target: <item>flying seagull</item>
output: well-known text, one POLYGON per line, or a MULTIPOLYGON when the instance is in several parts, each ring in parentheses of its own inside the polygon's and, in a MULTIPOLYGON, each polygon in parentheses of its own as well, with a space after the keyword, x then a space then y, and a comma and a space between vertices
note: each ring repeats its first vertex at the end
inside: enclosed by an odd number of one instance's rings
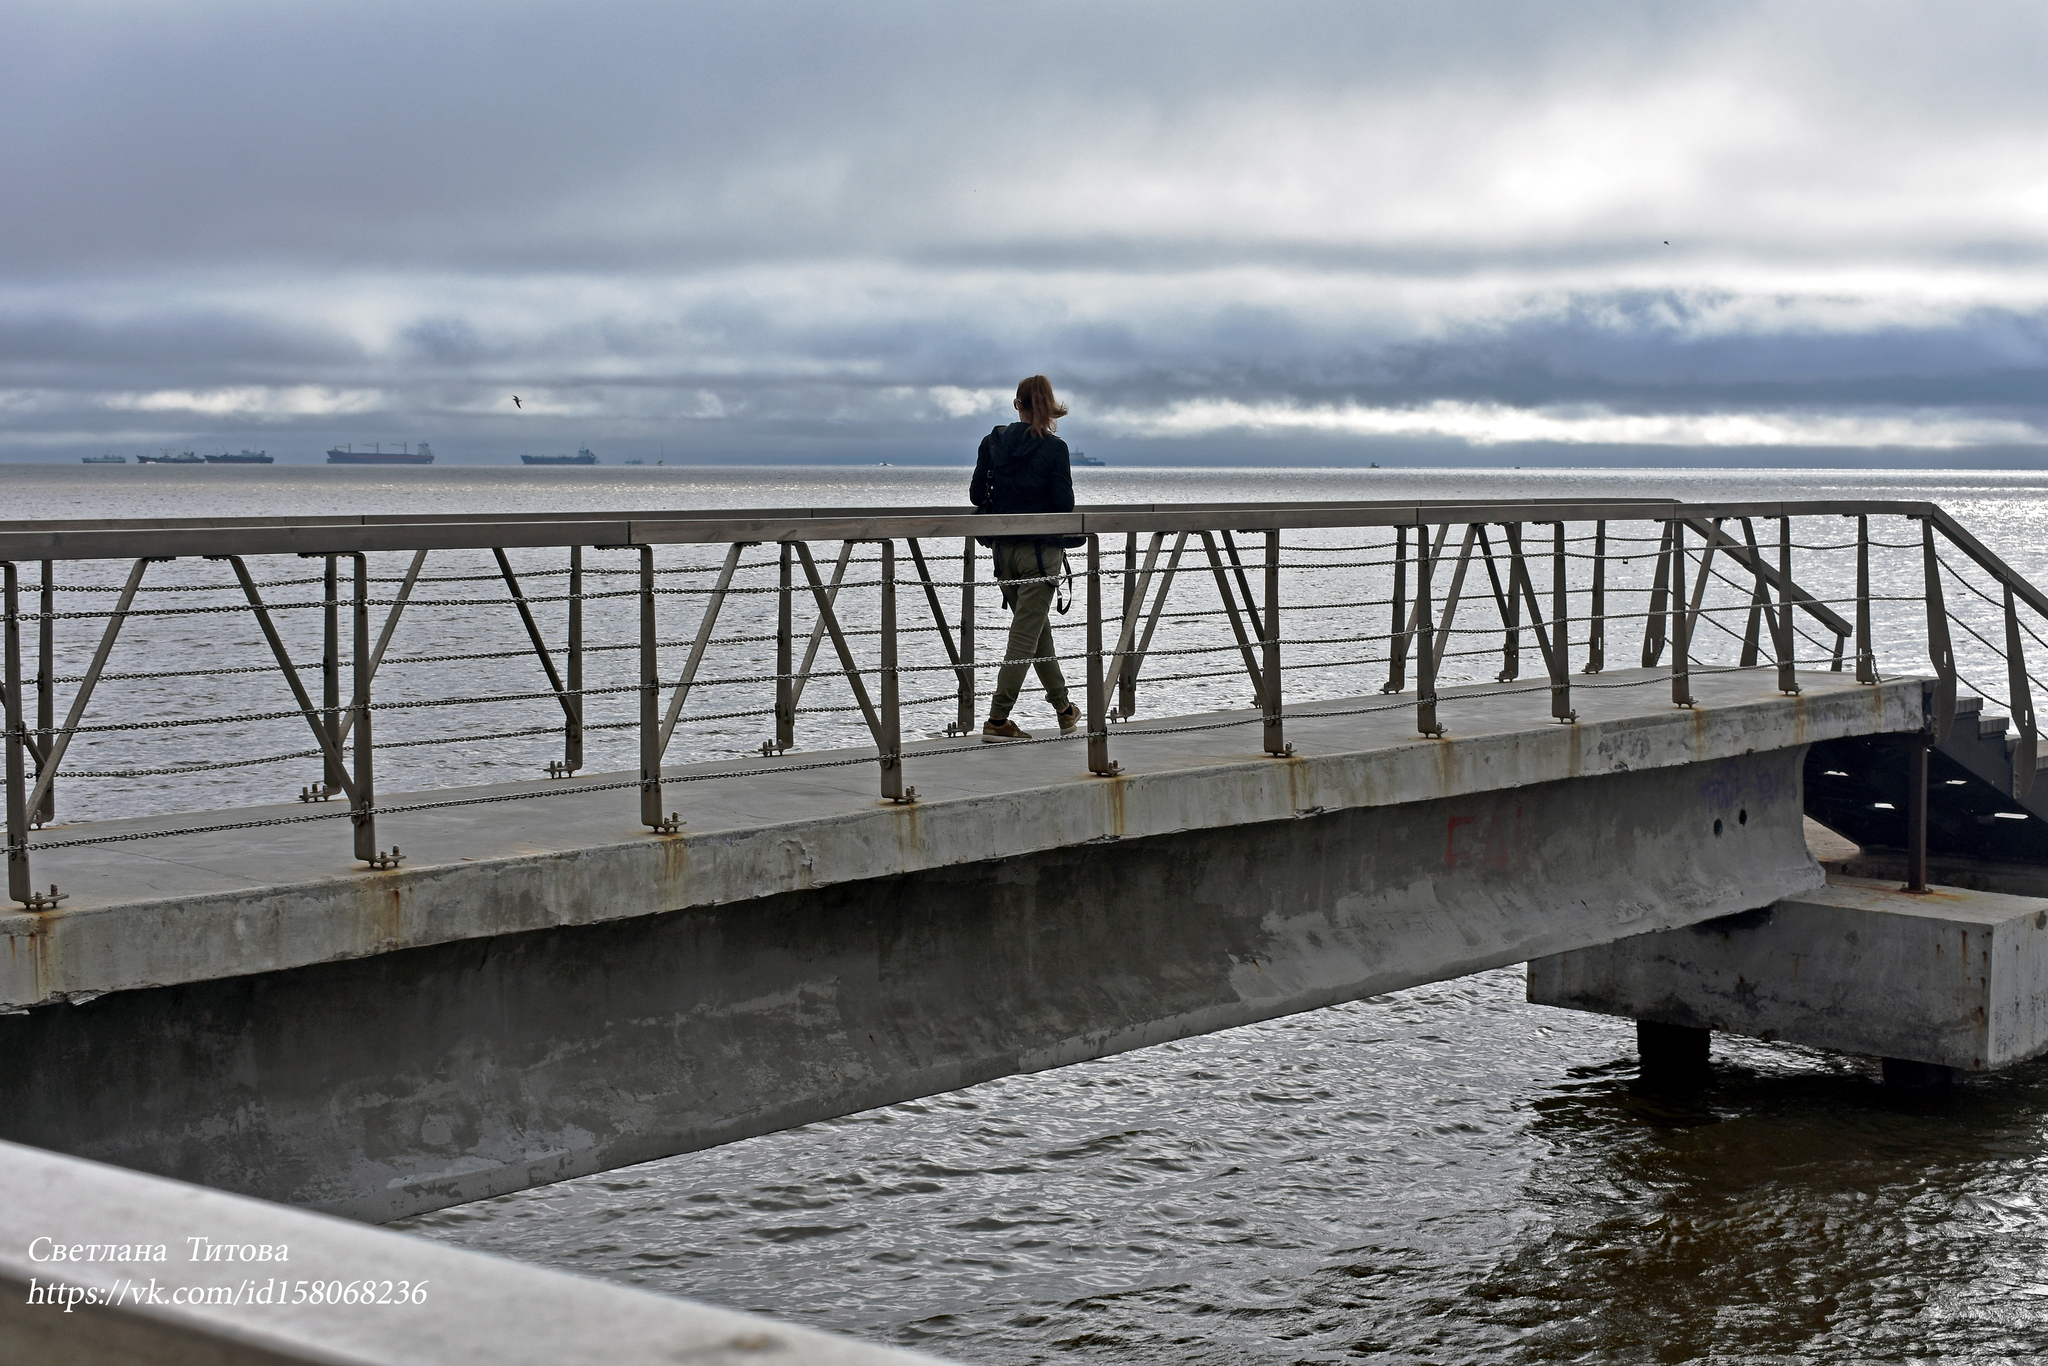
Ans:
POLYGON ((518 395, 512 395, 516 408, 524 408, 519 396, 518 395))

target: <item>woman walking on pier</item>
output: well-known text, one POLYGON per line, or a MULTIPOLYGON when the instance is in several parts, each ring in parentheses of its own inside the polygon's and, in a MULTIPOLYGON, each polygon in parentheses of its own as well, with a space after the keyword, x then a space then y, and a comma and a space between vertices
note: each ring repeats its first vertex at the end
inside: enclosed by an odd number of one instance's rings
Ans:
MULTIPOLYGON (((1030 739, 1030 734, 1008 719, 1022 689, 1027 664, 1033 665, 1063 734, 1079 726, 1080 709, 1070 702, 1048 619, 1065 566, 1062 538, 998 537, 981 540, 993 549, 1004 602, 1014 613, 1008 644, 982 737, 987 742, 1030 739)), ((981 442, 969 496, 978 512, 996 514, 1065 513, 1074 508, 1068 448, 1054 433, 1057 419, 1067 414, 1044 375, 1034 375, 1020 382, 1013 405, 1021 420, 995 429, 981 442)))

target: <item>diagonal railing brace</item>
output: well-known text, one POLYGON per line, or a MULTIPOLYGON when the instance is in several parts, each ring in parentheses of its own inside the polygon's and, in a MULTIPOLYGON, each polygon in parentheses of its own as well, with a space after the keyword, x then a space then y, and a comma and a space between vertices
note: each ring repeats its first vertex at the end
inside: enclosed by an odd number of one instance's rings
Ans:
POLYGON ((306 719, 324 759, 339 778, 342 791, 353 803, 355 795, 354 784, 345 767, 343 754, 325 717, 315 708, 243 557, 231 554, 227 558, 250 604, 253 615, 294 697, 306 719))
MULTIPOLYGON (((886 754, 889 748, 882 723, 870 699, 854 657, 843 633, 807 543, 798 541, 794 544, 820 614, 820 621, 831 638, 842 665, 846 680, 879 751, 886 754)), ((851 543, 845 549, 850 553, 851 543)))
POLYGON ((734 543, 730 547, 715 586, 707 603, 678 684, 671 697, 659 730, 659 751, 664 756, 672 734, 701 664, 744 548, 751 543, 734 543))

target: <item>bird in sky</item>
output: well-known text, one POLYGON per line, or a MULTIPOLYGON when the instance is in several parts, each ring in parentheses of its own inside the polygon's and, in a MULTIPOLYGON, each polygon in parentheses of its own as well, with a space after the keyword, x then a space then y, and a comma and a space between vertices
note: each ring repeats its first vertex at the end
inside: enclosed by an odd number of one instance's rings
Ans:
POLYGON ((519 408, 523 409, 523 405, 519 396, 514 394, 512 397, 516 408, 519 408))
MULTIPOLYGON (((1666 245, 1670 245, 1670 242, 1666 239, 1663 244, 1666 245)), ((516 403, 516 398, 515 401, 516 403)))

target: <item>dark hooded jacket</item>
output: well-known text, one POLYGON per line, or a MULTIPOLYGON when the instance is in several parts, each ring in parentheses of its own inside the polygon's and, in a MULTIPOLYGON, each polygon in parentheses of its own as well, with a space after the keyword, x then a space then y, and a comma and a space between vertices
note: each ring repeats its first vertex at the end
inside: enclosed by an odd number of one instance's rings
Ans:
POLYGON ((994 514, 1060 513, 1073 511, 1074 501, 1067 444, 1055 435, 1032 436, 1026 423, 1019 421, 997 428, 981 441, 969 497, 979 512, 994 514))

